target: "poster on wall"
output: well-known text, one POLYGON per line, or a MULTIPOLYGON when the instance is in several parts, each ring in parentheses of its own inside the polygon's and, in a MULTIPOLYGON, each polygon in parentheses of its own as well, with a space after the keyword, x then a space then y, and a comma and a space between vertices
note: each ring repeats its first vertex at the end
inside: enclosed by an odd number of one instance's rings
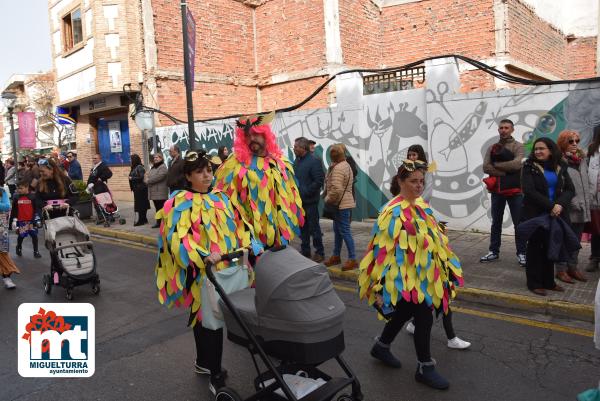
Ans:
POLYGON ((19 133, 19 147, 23 149, 35 149, 36 147, 35 117, 35 112, 18 112, 17 114, 19 127, 18 131, 19 133))
POLYGON ((109 121, 108 124, 109 135, 110 147, 110 153, 122 153, 122 142, 120 126, 120 121, 109 121))
POLYGON ((130 139, 127 116, 113 116, 110 121, 102 117, 98 121, 98 151, 101 155, 103 160, 110 166, 119 165, 128 165, 130 162, 130 139))

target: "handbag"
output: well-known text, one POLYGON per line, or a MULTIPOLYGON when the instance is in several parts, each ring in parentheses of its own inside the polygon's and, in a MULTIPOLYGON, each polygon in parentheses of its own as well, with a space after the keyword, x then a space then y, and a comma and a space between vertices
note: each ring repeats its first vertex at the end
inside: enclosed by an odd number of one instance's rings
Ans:
POLYGON ((497 192, 497 184, 498 184, 496 176, 490 176, 483 178, 483 183, 485 184, 486 188, 489 192, 497 192))
POLYGON ((344 191, 337 205, 329 204, 331 203, 324 202, 322 217, 327 219, 334 220, 335 220, 338 210, 339 212, 339 207, 342 201, 349 184, 350 180, 350 177, 348 177, 347 183, 345 187, 344 191))
MULTIPOLYGON (((248 262, 248 253, 245 249, 243 259, 238 259, 238 265, 231 264, 228 268, 213 272, 216 280, 227 294, 249 288, 252 282, 252 272, 248 262)), ((211 281, 205 276, 203 279, 201 290, 202 320, 202 326, 213 331, 224 327, 223 314, 219 304, 220 297, 211 281)))

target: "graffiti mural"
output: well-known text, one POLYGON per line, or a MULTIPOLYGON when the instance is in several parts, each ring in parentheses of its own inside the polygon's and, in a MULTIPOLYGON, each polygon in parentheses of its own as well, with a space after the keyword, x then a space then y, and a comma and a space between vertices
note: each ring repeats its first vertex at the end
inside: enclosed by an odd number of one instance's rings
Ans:
MULTIPOLYGON (((482 183, 483 174, 482 163, 487 148, 497 141, 497 122, 507 117, 515 123, 514 137, 525 144, 527 153, 536 137, 545 136, 555 139, 564 128, 580 131, 584 147, 591 141, 593 129, 600 124, 600 85, 593 84, 541 86, 499 90, 494 92, 461 94, 453 93, 456 82, 433 81, 425 88, 363 96, 362 91, 344 92, 348 101, 338 101, 339 106, 321 109, 295 111, 277 115, 272 127, 278 136, 278 143, 289 157, 293 158, 292 148, 295 139, 302 136, 317 142, 317 156, 323 158, 326 168, 329 164, 327 149, 335 143, 343 143, 360 168, 356 185, 357 208, 353 214, 355 220, 376 217, 378 209, 390 198, 389 185, 410 144, 421 144, 428 153, 428 159, 436 161, 438 169, 433 174, 432 207, 442 220, 447 220, 453 228, 486 230, 490 228, 489 196, 482 183)), ((232 146, 234 120, 196 124, 197 141, 210 152, 215 154, 219 146, 232 146)), ((176 144, 184 151, 189 148, 187 127, 182 125, 156 128, 161 151, 167 158, 170 145, 176 144)), ((509 214, 505 212, 505 226, 511 226, 509 214)))

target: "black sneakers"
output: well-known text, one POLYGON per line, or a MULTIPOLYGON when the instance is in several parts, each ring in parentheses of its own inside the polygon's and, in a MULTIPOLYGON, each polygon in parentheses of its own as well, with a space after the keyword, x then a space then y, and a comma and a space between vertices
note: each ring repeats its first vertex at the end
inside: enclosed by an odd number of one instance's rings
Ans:
POLYGON ((497 260, 499 259, 499 254, 490 251, 485 255, 480 258, 480 263, 485 263, 497 260))

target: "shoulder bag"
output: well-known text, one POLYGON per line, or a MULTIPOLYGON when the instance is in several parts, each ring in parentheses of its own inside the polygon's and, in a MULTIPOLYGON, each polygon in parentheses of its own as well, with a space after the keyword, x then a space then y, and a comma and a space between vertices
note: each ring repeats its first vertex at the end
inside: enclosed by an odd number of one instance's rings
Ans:
POLYGON ((338 210, 339 212, 339 207, 342 201, 349 184, 350 180, 350 177, 348 177, 347 183, 340 199, 337 205, 335 205, 325 202, 324 204, 322 217, 327 219, 334 220, 335 220, 338 210))

